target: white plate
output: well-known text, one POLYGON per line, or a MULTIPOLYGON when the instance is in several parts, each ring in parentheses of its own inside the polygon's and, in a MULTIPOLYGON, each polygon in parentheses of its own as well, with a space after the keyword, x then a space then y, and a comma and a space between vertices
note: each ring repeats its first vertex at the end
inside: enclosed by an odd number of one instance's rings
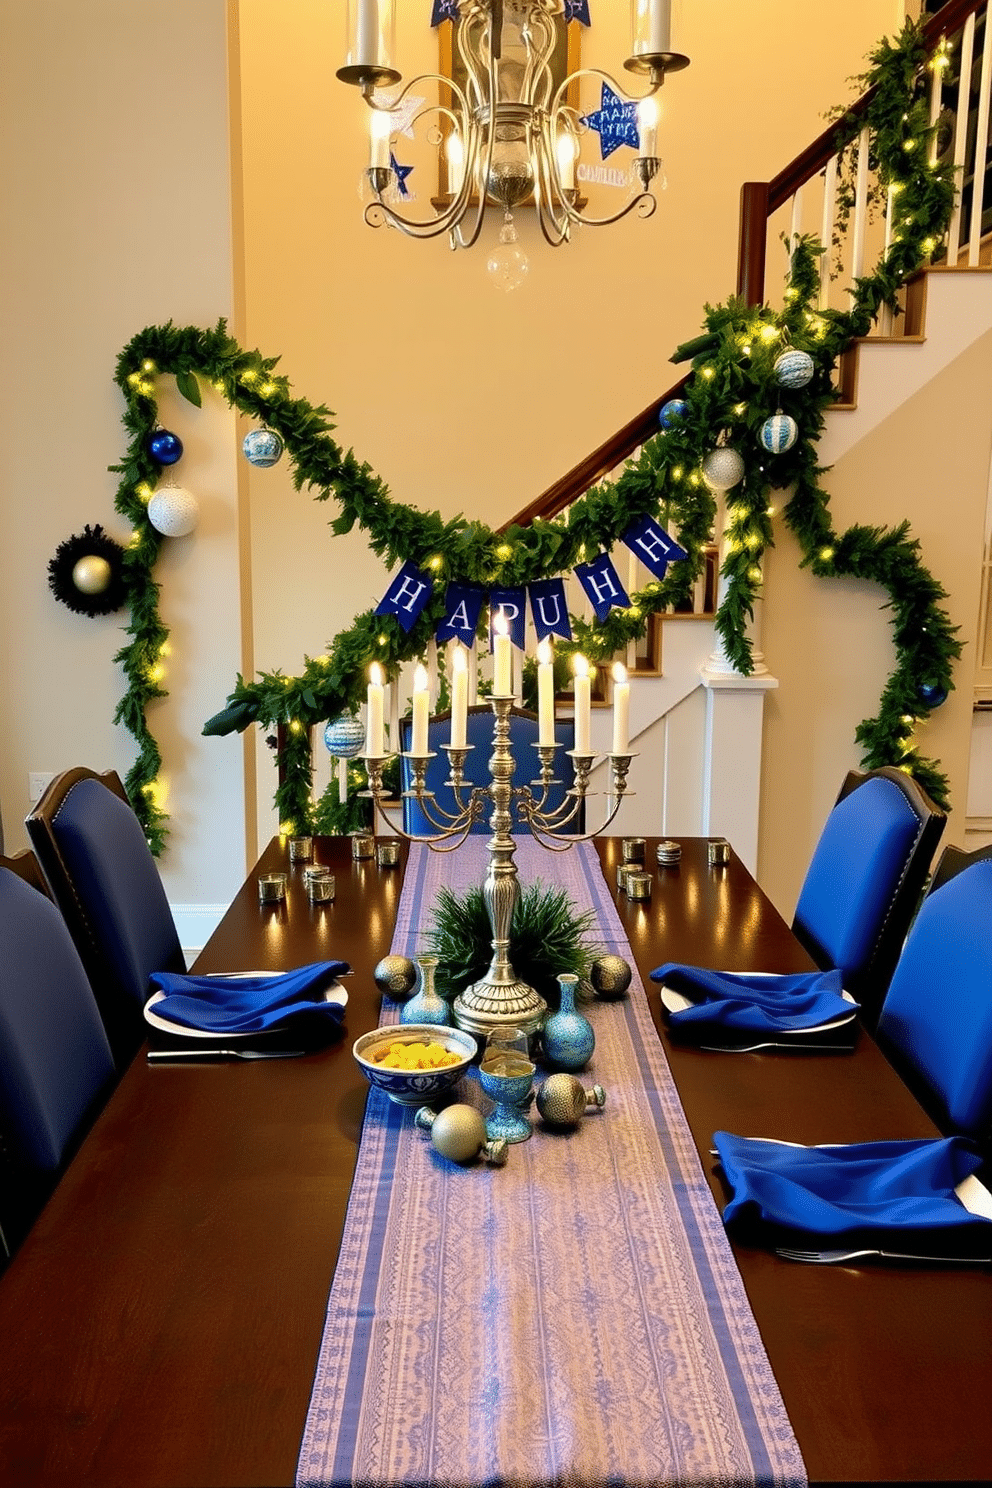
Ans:
MULTIPOLYGON (((777 1027, 764 1030, 728 1030, 736 1033, 755 1032, 766 1032, 770 1035, 790 1035, 801 1036, 844 1026, 856 1017, 858 1008, 854 1007, 851 1012, 820 1024, 797 1028, 777 1027)), ((694 1001, 683 994, 662 984, 660 995, 662 1004, 669 1013, 681 1012, 698 1005, 698 1001, 694 1001)), ((745 973, 754 977, 774 977, 778 973, 745 973)), ((841 994, 843 999, 853 1004, 855 999, 845 990, 841 994)))
MULTIPOLYGON (((161 990, 154 994, 145 1005, 144 1016, 149 1025, 170 1034, 195 1038, 208 1038, 212 1040, 257 1039, 273 1033, 285 1033, 285 1027, 253 1030, 242 1033, 233 1033, 222 1030, 205 1030, 192 1028, 161 1017, 154 1012, 154 1006, 167 995, 161 990)), ((327 988, 324 995, 324 1002, 335 1003, 344 1009, 348 1000, 348 992, 335 980, 327 988)), ((231 976, 247 977, 259 975, 259 973, 238 973, 231 976)), ((278 976, 282 973, 260 973, 266 975, 278 976)))

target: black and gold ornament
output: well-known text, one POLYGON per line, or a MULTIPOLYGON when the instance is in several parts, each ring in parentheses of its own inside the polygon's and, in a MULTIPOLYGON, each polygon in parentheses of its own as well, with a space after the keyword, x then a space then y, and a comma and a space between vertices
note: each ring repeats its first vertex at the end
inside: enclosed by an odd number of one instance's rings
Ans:
POLYGON ((114 612, 122 608, 126 601, 127 593, 123 564, 124 548, 106 533, 99 523, 61 542, 48 566, 49 587, 56 598, 74 612, 92 617, 114 612))

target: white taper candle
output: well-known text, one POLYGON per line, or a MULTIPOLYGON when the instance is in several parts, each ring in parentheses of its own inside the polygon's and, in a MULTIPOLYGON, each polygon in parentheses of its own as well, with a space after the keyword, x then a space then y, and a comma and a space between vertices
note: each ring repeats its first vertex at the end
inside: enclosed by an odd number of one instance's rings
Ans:
POLYGON ((429 691, 427 670, 422 664, 418 664, 414 678, 414 690, 412 700, 412 717, 411 752, 414 756, 422 758, 428 754, 429 691))
POLYGON ((381 758, 384 754, 383 724, 384 720, 384 702, 383 671, 380 665, 374 662, 370 668, 367 692, 366 744, 365 752, 368 757, 381 758))
POLYGON ((539 747, 552 747, 555 743, 554 706, 554 681, 552 649, 549 640, 543 639, 538 646, 538 664, 537 673, 538 687, 539 747))
POLYGON ((574 663, 574 752, 581 754, 590 754, 590 728, 591 684, 588 661, 580 654, 575 654, 574 663))
POLYGON ((467 696, 468 676, 466 654, 464 647, 458 642, 454 648, 451 660, 452 664, 451 689, 451 714, 450 747, 455 748, 465 748, 467 733, 467 696))
POLYGON ((617 755, 626 755, 629 751, 629 708, 630 688, 626 668, 617 662, 613 669, 613 735, 612 754, 617 755))

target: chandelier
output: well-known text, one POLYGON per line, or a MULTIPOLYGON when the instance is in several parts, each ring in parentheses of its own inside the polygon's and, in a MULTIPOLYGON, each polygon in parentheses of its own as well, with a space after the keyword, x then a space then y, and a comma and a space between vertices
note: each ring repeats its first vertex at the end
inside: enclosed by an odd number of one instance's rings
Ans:
POLYGON ((686 68, 690 59, 670 50, 670 0, 631 0, 632 51, 623 67, 643 79, 648 90, 635 99, 599 68, 567 69, 564 40, 575 0, 452 0, 446 9, 453 24, 451 75, 424 73, 405 85, 394 63, 394 0, 348 0, 348 54, 337 78, 358 87, 370 109, 370 162, 364 177, 366 222, 375 227, 390 225, 417 239, 447 234, 453 249, 476 244, 489 206, 504 213, 499 243, 489 262, 490 275, 505 288, 515 288, 527 273, 527 259, 518 245, 512 210, 532 202, 543 237, 554 247, 567 242, 574 225, 609 225, 633 212, 648 218, 657 206, 651 186, 665 188, 657 146, 658 113, 655 97, 668 72, 686 68), (618 121, 625 141, 638 149, 630 175, 630 194, 618 211, 591 217, 576 181, 583 137, 598 126, 603 154, 607 153, 603 127, 616 129, 618 121), (397 169, 390 138, 402 128, 410 134, 422 123, 430 146, 437 151, 439 188, 425 217, 406 215, 403 176, 397 169), (604 104, 600 116, 583 114, 578 105, 581 78, 599 80, 604 104), (437 103, 415 96, 425 84, 437 84, 437 103), (612 126, 591 122, 608 112, 612 126))

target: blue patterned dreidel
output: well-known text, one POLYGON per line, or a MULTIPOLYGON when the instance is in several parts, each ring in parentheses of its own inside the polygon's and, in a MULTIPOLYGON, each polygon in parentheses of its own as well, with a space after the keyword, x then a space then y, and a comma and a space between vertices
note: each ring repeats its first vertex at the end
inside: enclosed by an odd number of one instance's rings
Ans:
POLYGON ((402 1024, 425 1024, 448 1025, 450 1020, 450 1011, 446 1003, 435 990, 434 979, 438 958, 433 956, 422 956, 417 958, 420 976, 420 982, 417 992, 401 1009, 400 1020, 402 1024))
POLYGON ((547 1063, 560 1071, 577 1071, 583 1069, 591 1058, 595 1045, 595 1034, 589 1021, 575 1009, 575 991, 579 978, 573 974, 563 974, 557 978, 560 990, 560 1009, 550 1015, 544 1025, 542 1035, 544 1054, 547 1063))
POLYGON ((528 1140, 532 1130, 530 1119, 526 1114, 526 1105, 531 1092, 535 1067, 530 1057, 527 1034, 519 1028, 498 1028, 488 1035, 479 1073, 481 1089, 497 1104, 484 1123, 489 1139, 514 1143, 528 1140))

